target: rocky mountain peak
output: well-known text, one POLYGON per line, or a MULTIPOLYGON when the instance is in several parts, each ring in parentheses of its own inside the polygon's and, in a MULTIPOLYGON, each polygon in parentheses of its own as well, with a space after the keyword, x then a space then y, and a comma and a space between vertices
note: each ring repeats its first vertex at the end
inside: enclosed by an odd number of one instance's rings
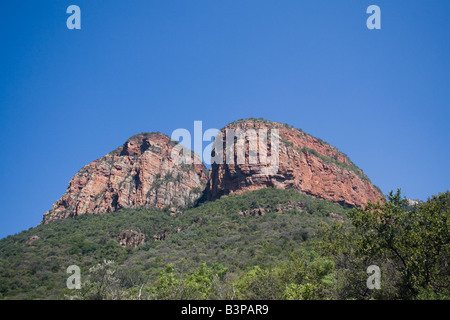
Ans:
MULTIPOLYGON (((310 195, 340 203, 352 206, 362 206, 370 200, 375 202, 384 197, 379 189, 373 185, 363 171, 350 161, 348 157, 337 149, 325 142, 289 125, 260 119, 245 119, 231 123, 222 129, 224 147, 226 144, 226 131, 230 129, 246 132, 252 129, 256 131, 262 129, 269 132, 274 129, 278 130, 279 152, 278 167, 275 172, 265 173, 262 169, 267 165, 259 163, 249 164, 249 146, 245 146, 245 156, 246 162, 241 164, 233 163, 213 164, 211 167, 210 182, 208 193, 208 200, 214 200, 226 194, 239 193, 269 187, 284 189, 293 188, 310 195)), ((265 147, 269 155, 274 141, 269 141, 265 147)), ((262 150, 259 144, 258 157, 262 150)), ((223 153, 226 160, 226 147, 223 153)))
MULTIPOLYGON (((245 144, 245 163, 213 163, 209 172, 203 164, 175 164, 171 155, 173 148, 179 144, 160 132, 142 133, 131 137, 121 146, 103 157, 84 166, 70 181, 66 192, 44 216, 43 223, 48 223, 55 220, 85 214, 95 214, 111 212, 123 208, 147 207, 168 208, 175 213, 179 208, 195 203, 206 192, 208 200, 214 200, 228 194, 245 192, 270 187, 281 189, 291 188, 316 197, 352 206, 362 206, 370 200, 376 202, 384 197, 379 189, 371 183, 367 176, 344 154, 334 147, 323 141, 288 125, 261 119, 245 119, 231 123, 222 129, 222 133, 232 130, 244 132, 251 130, 259 132, 267 132, 266 145, 258 145, 256 156, 266 153, 269 158, 273 154, 275 142, 278 142, 278 163, 275 171, 266 171, 267 164, 250 163, 249 158, 251 151, 248 140, 245 144), (276 140, 270 135, 275 129, 278 133, 276 140)), ((224 148, 222 156, 226 160, 226 133, 221 137, 224 148)))
POLYGON ((162 133, 142 133, 129 138, 123 145, 101 158, 90 163, 81 169, 71 180, 65 193, 44 216, 43 223, 47 223, 54 220, 85 214, 95 214, 115 211, 121 208, 146 207, 155 206, 159 208, 168 207, 182 207, 195 202, 202 194, 207 182, 207 170, 202 164, 178 165, 173 162, 171 156, 171 150, 178 144, 162 133))

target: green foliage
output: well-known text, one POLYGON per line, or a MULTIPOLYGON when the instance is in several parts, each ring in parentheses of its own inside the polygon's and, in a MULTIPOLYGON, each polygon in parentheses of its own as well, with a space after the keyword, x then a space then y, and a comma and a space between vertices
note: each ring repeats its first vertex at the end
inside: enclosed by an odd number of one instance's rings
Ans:
POLYGON ((369 203, 366 208, 355 208, 348 214, 353 227, 336 226, 326 231, 322 243, 323 247, 336 261, 341 268, 341 276, 343 283, 348 283, 341 288, 341 297, 346 298, 352 297, 359 299, 373 297, 387 299, 405 299, 441 297, 450 297, 449 286, 449 270, 447 266, 449 257, 450 233, 449 217, 450 211, 450 192, 434 196, 425 203, 408 210, 407 200, 401 198, 400 189, 395 194, 391 192, 386 203, 369 203), (367 275, 363 272, 368 266, 373 264, 377 265, 382 269, 383 278, 381 290, 370 291, 364 288, 367 275))
POLYGON ((102 300, 109 299, 114 300, 120 297, 119 291, 120 285, 120 281, 117 275, 118 266, 113 261, 105 261, 90 268, 88 272, 87 277, 83 282, 81 290, 75 295, 67 295, 66 298, 73 300, 102 300))
MULTIPOLYGON (((254 192, 227 196, 213 202, 206 202, 192 209, 185 209, 183 214, 172 217, 169 211, 149 208, 127 209, 102 215, 84 215, 43 225, 0 240, 0 292, 3 298, 62 298, 66 295, 74 295, 65 288, 66 268, 74 264, 80 267, 83 275, 88 274, 90 268, 106 260, 114 260, 119 270, 117 276, 127 289, 121 296, 136 299, 141 291, 141 296, 157 298, 169 298, 168 294, 155 293, 150 289, 168 264, 172 264, 175 275, 187 275, 196 270, 202 262, 211 267, 219 263, 233 275, 257 265, 264 269, 287 259, 294 250, 309 243, 322 223, 330 223, 327 213, 334 212, 345 216, 348 209, 337 204, 311 197, 292 190, 263 189, 254 192), (143 246, 136 248, 124 248, 119 245, 118 236, 121 231, 130 229, 145 233, 147 240, 143 246), (290 201, 304 203, 304 209, 276 213, 275 208, 290 201), (239 216, 237 212, 259 207, 265 208, 266 214, 262 216, 239 216), (160 234, 168 230, 169 236, 163 241, 152 241, 154 235, 160 234), (41 238, 29 245, 25 244, 34 234, 41 238), (141 289, 144 279, 147 284, 141 289)), ((204 288, 206 281, 196 287, 191 280, 185 283, 184 294, 201 299, 200 288, 204 288)), ((212 287, 224 287, 224 283, 219 281, 224 273, 216 269, 210 281, 212 287)), ((211 297, 232 297, 232 291, 228 286, 223 289, 209 292, 211 297)), ((205 276, 203 271, 191 277, 197 278, 205 276)))
POLYGON ((85 215, 42 225, 0 240, 0 298, 5 299, 292 299, 450 299, 448 269, 449 247, 449 192, 434 196, 425 203, 409 208, 399 192, 390 194, 386 203, 370 203, 364 208, 350 209, 331 202, 314 198, 293 190, 280 190, 268 188, 239 195, 229 195, 213 202, 205 202, 176 216, 171 216, 169 211, 151 208, 127 209, 102 215, 85 215), (121 231, 131 229, 144 233, 148 241, 138 248, 124 248, 119 245, 118 236, 121 231), (74 291, 66 288, 67 267, 75 264, 81 268, 82 290, 74 291), (366 285, 367 267, 374 264, 380 267, 382 275, 381 290, 369 290, 366 285), (239 216, 238 212, 264 207, 264 216, 239 216), (327 216, 332 212, 344 216, 344 223, 336 223, 327 216), (276 209, 291 203, 303 203, 279 214, 276 209), (153 236, 167 231, 169 235, 162 241, 152 241, 153 236), (26 243, 34 235, 40 237, 31 244, 26 243))
POLYGON ((295 300, 326 299, 332 297, 332 290, 334 283, 334 263, 330 260, 321 257, 314 251, 300 250, 296 253, 291 255, 289 260, 278 264, 272 268, 267 268, 263 269, 258 266, 254 267, 236 282, 237 298, 246 299, 264 299, 269 300, 273 299, 278 300, 282 299, 295 300))

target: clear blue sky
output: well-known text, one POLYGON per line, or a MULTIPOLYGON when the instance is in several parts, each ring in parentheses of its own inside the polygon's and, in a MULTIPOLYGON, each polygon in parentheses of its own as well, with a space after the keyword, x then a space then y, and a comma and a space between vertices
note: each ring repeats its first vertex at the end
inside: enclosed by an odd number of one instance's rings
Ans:
POLYGON ((65 191, 70 178, 83 166, 119 146, 131 135, 147 131, 159 131, 169 134, 176 128, 193 129, 193 120, 202 120, 204 128, 220 128, 229 122, 246 117, 259 117, 290 124, 326 141, 342 150, 385 192, 401 187, 405 196, 426 200, 430 195, 449 190, 450 172, 449 124, 450 90, 450 1, 350 0, 309 1, 293 0, 142 0, 138 1, 46 0, 2 0, 0 6, 0 132, 1 144, 0 167, 0 238, 37 225, 42 216, 65 191), (366 27, 366 8, 372 3, 381 7, 382 30, 369 31, 366 27), (82 30, 68 30, 66 8, 72 4, 81 6, 82 30))

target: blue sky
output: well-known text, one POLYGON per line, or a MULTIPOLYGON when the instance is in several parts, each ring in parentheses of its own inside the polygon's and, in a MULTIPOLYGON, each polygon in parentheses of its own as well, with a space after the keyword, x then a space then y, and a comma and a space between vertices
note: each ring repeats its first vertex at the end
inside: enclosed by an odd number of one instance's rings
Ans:
POLYGON ((426 200, 430 195, 449 190, 450 172, 449 130, 450 78, 450 1, 336 0, 322 1, 278 0, 104 1, 66 0, 54 1, 2 0, 0 6, 0 136, 2 147, 0 159, 0 238, 37 225, 42 216, 65 191, 70 178, 83 166, 116 148, 133 134, 149 131, 160 131, 170 135, 177 127, 193 131, 194 120, 202 120, 204 128, 220 128, 234 120, 250 117, 259 117, 290 124, 330 143, 348 155, 384 193, 400 187, 407 197, 426 200), (81 9, 81 30, 68 30, 66 7, 76 3, 81 9), (366 8, 374 3, 381 8, 381 30, 368 30, 366 8))

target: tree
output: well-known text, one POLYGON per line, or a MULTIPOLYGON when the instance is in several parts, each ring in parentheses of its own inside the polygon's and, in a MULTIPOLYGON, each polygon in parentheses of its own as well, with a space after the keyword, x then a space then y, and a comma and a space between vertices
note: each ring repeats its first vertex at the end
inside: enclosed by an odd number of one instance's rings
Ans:
POLYGON ((85 281, 82 280, 80 295, 70 296, 67 298, 72 299, 95 300, 117 300, 121 298, 120 296, 121 292, 120 281, 116 274, 118 269, 118 268, 114 261, 108 261, 104 260, 103 263, 100 263, 90 268, 87 277, 85 281))
POLYGON ((409 209, 407 200, 401 197, 401 193, 399 189, 395 194, 390 192, 386 203, 370 203, 364 208, 355 208, 349 214, 352 228, 348 229, 344 226, 335 226, 325 232, 325 236, 322 242, 322 248, 335 258, 340 269, 341 287, 341 298, 374 298, 393 299, 436 298, 450 297, 448 286, 449 280, 448 262, 450 238, 449 233, 450 193, 448 192, 434 196, 425 203, 409 209), (368 275, 364 273, 368 266, 373 264, 378 265, 382 271, 382 289, 371 291, 364 286, 368 275))

